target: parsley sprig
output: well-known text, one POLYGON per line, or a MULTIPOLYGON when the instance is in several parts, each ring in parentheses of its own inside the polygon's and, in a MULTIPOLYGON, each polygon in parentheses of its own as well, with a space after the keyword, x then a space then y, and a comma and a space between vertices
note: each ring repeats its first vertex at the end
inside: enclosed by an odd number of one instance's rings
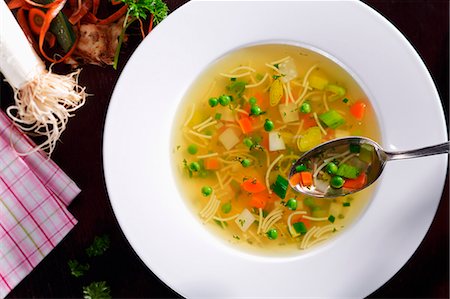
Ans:
POLYGON ((114 63, 113 65, 114 69, 117 69, 118 59, 120 53, 120 49, 125 37, 125 33, 128 27, 137 20, 141 21, 146 19, 149 14, 152 15, 151 24, 150 26, 156 25, 162 21, 166 17, 168 13, 168 8, 166 4, 161 0, 121 0, 124 4, 128 6, 127 12, 124 21, 121 33, 119 39, 114 58, 114 63))
POLYGON ((110 288, 105 281, 101 281, 99 282, 92 282, 90 285, 83 287, 83 295, 84 299, 107 299, 111 298, 110 292, 110 288))

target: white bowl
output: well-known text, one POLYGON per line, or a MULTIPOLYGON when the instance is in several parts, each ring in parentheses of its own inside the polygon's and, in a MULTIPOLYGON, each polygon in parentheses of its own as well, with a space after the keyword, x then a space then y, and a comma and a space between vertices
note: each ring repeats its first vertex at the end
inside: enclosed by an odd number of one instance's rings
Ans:
POLYGON ((447 141, 444 116, 437 92, 429 74, 419 56, 398 30, 376 12, 360 2, 347 1, 327 2, 279 2, 193 1, 176 10, 143 41, 128 62, 117 84, 109 106, 104 133, 104 172, 109 196, 116 216, 126 237, 144 263, 173 290, 186 297, 364 297, 376 290, 398 271, 412 255, 425 235, 435 214, 444 184, 447 156, 436 156, 388 163, 370 205, 362 217, 343 234, 328 244, 303 255, 286 257, 264 257, 241 252, 226 245, 214 236, 197 221, 180 196, 171 172, 170 147, 171 128, 178 103, 195 78, 213 61, 229 51, 249 44, 269 42, 298 43, 319 49, 335 57, 359 78, 372 99, 382 130, 382 143, 387 150, 411 149, 447 141), (427 109, 421 109, 425 98, 427 109))

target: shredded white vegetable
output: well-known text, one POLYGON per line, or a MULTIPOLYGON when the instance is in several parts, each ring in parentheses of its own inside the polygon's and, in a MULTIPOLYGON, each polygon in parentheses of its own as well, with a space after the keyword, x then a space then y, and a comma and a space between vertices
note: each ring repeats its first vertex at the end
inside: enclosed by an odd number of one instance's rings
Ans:
POLYGON ((7 108, 6 112, 19 128, 26 133, 33 134, 46 137, 46 140, 28 152, 17 154, 22 155, 26 155, 41 149, 48 152, 49 158, 55 148, 56 144, 66 127, 69 117, 73 117, 72 113, 84 105, 87 95, 84 88, 78 84, 78 79, 81 69, 66 75, 61 75, 53 73, 50 66, 48 71, 42 72, 20 89, 14 88, 14 92, 15 104, 7 108))

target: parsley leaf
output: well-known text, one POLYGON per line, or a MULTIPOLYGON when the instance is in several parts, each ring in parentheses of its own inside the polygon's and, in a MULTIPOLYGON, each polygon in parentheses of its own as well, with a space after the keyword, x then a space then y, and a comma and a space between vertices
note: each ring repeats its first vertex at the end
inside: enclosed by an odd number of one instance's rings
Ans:
POLYGON ((72 259, 68 261, 68 265, 72 275, 76 277, 80 277, 84 275, 89 269, 90 268, 89 264, 86 263, 84 264, 79 263, 77 260, 72 260, 72 259))
POLYGON ((107 299, 112 298, 110 294, 110 288, 106 283, 105 281, 102 281, 98 282, 93 282, 89 285, 83 287, 83 295, 84 299, 107 299))
POLYGON ((86 254, 90 257, 99 256, 101 255, 109 248, 110 244, 110 240, 108 235, 104 235, 100 237, 96 236, 94 239, 93 243, 87 248, 86 249, 86 254))
POLYGON ((151 25, 150 26, 159 24, 168 14, 168 8, 166 4, 161 0, 120 0, 128 7, 127 12, 125 18, 124 24, 121 31, 115 53, 113 65, 114 69, 117 69, 118 59, 120 53, 120 49, 125 37, 125 32, 132 23, 137 20, 142 20, 147 18, 150 13, 153 17, 150 21, 151 25))

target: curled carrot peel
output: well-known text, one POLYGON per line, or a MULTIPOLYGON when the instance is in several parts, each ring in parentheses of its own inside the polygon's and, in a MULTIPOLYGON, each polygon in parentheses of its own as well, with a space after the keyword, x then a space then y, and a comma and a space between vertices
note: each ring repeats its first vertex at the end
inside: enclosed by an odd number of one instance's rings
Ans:
POLYGON ((29 11, 28 15, 29 25, 32 32, 36 34, 40 34, 40 32, 43 22, 45 18, 45 12, 38 8, 31 8, 29 11))
POLYGON ((123 16, 126 14, 128 7, 129 6, 125 5, 118 10, 114 13, 105 19, 97 19, 99 25, 107 25, 112 23, 118 20, 123 16))
POLYGON ((84 1, 82 5, 78 7, 78 8, 69 18, 69 22, 73 25, 77 24, 84 16, 88 13, 92 6, 92 1, 84 1))

